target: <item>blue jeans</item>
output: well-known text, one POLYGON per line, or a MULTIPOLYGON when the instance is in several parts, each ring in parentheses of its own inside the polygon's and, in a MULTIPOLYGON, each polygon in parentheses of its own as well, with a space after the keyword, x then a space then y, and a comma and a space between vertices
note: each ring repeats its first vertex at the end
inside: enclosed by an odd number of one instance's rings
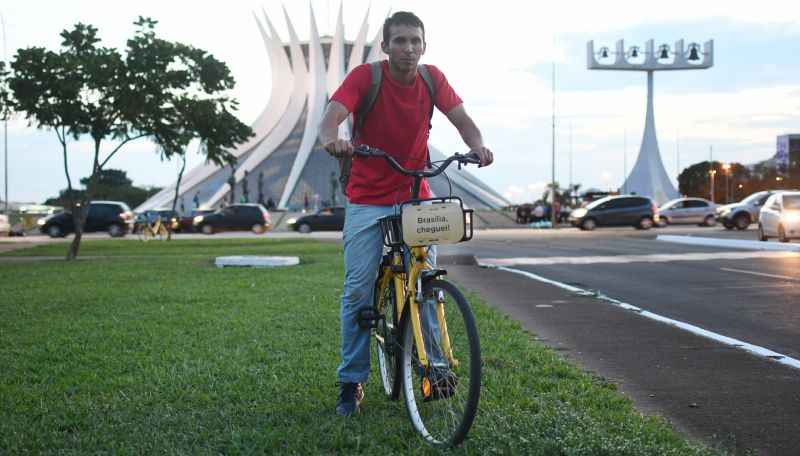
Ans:
MULTIPOLYGON (((371 308, 373 304, 374 284, 383 252, 383 236, 377 220, 382 217, 395 214, 400 209, 395 206, 385 206, 365 205, 349 203, 346 209, 345 225, 343 230, 345 275, 340 311, 341 337, 341 363, 338 368, 337 376, 340 382, 365 383, 368 377, 370 369, 370 330, 362 328, 358 325, 358 311, 371 308)), ((438 323, 435 316, 435 306, 425 303, 422 310, 423 322, 433 322, 430 329, 438 333, 438 323)), ((436 249, 433 245, 428 251, 428 264, 435 267, 436 249)))

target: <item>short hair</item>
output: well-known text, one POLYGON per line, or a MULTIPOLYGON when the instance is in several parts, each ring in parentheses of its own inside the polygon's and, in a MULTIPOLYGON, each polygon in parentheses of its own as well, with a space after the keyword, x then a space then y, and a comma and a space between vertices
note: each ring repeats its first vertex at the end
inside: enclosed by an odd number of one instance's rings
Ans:
POLYGON ((404 25, 421 28, 423 41, 425 43, 425 30, 424 25, 420 18, 411 12, 399 11, 386 19, 383 26, 383 40, 388 46, 390 38, 390 27, 397 25, 404 25))

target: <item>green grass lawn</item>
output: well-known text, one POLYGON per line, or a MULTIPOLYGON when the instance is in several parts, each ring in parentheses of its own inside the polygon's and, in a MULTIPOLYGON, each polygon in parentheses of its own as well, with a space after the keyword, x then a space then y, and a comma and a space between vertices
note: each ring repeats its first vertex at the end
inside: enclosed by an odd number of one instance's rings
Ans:
MULTIPOLYGON (((413 432, 402 403, 384 400, 374 368, 361 414, 349 420, 334 416, 339 345, 338 303, 343 275, 341 246, 302 240, 245 239, 158 242, 84 241, 80 255, 93 258, 69 263, 62 261, 0 261, 0 453, 227 454, 403 454, 433 452, 413 432), (302 265, 283 269, 217 269, 213 265, 214 256, 234 254, 300 255, 302 265)), ((661 420, 641 416, 609 383, 583 373, 537 342, 516 323, 470 295, 479 325, 484 363, 484 384, 479 413, 469 438, 456 453, 477 454, 590 455, 686 455, 719 453, 688 442, 661 420)), ((64 256, 66 243, 7 253, 1 256, 64 256)))

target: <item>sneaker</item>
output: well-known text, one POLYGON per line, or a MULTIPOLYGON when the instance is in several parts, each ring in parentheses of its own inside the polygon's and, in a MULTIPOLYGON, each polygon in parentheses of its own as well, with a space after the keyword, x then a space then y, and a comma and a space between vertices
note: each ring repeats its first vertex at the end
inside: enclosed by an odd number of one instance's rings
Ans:
POLYGON ((361 383, 356 383, 340 382, 339 385, 340 389, 336 407, 336 414, 340 416, 350 416, 358 412, 360 404, 364 398, 364 391, 361 383))
POLYGON ((421 383, 421 387, 423 398, 423 402, 427 402, 442 399, 446 399, 454 395, 458 384, 458 379, 455 373, 446 367, 433 367, 428 370, 428 375, 423 375, 421 383))

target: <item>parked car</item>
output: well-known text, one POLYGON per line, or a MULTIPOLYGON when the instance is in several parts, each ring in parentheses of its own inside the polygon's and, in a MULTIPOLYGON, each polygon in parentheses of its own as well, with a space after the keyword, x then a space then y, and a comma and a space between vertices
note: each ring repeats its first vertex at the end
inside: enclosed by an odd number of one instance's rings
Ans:
MULTIPOLYGON (((111 237, 121 237, 133 230, 134 216, 127 204, 123 202, 113 201, 91 201, 83 232, 96 232, 107 231, 111 237)), ((75 231, 72 213, 68 211, 63 211, 38 220, 38 224, 41 232, 52 237, 62 237, 75 231)))
POLYGON ((0 214, 0 236, 10 236, 11 228, 8 215, 6 215, 0 214))
POLYGON ((179 218, 179 214, 174 211, 166 209, 162 209, 158 210, 149 210, 136 214, 134 223, 133 232, 137 234, 145 224, 152 225, 159 218, 167 228, 173 231, 180 231, 179 218))
POLYGON ((234 204, 221 209, 211 214, 196 216, 194 220, 194 229, 205 234, 211 234, 224 231, 244 231, 251 230, 257 234, 264 233, 272 227, 270 216, 268 211, 261 204, 246 203, 241 204, 234 204))
POLYGON ((758 222, 760 209, 766 201, 775 191, 762 191, 754 193, 737 203, 720 206, 716 209, 716 215, 719 222, 721 222, 726 229, 731 230, 735 228, 739 230, 744 230, 748 228, 750 224, 758 222))
POLYGON ((654 224, 659 222, 659 216, 658 207, 650 198, 632 195, 622 195, 605 197, 591 203, 585 207, 573 210, 568 219, 572 225, 584 230, 592 230, 598 226, 623 226, 627 225, 646 230, 651 228, 654 224))
POLYGON ((659 212, 660 224, 664 225, 675 224, 697 224, 701 226, 712 226, 716 224, 716 215, 715 217, 716 204, 710 201, 700 198, 677 198, 666 203, 659 208, 659 212))
POLYGON ((800 238, 800 192, 781 192, 773 194, 769 197, 763 206, 760 211, 758 226, 758 234, 759 240, 766 241, 771 237, 777 237, 780 242, 787 242, 793 238, 800 238))
POLYGON ((331 208, 324 208, 313 214, 287 220, 287 227, 295 231, 303 233, 309 233, 312 231, 339 231, 343 230, 345 218, 345 207, 333 207, 331 208))
POLYGON ((179 222, 179 231, 183 233, 190 233, 195 231, 194 223, 194 219, 198 216, 203 216, 211 214, 216 211, 212 209, 195 209, 188 215, 180 217, 179 222))

